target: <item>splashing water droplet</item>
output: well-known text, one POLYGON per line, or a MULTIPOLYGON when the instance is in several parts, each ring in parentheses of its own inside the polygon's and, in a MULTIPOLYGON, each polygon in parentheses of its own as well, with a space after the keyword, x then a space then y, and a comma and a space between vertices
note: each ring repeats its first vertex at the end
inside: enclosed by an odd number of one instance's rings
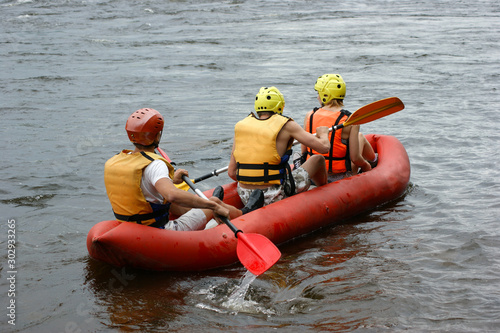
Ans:
POLYGON ((249 271, 248 270, 243 277, 240 283, 227 299, 223 304, 224 307, 231 309, 237 312, 240 311, 247 311, 254 305, 253 302, 245 301, 245 296, 252 282, 258 277, 249 271))

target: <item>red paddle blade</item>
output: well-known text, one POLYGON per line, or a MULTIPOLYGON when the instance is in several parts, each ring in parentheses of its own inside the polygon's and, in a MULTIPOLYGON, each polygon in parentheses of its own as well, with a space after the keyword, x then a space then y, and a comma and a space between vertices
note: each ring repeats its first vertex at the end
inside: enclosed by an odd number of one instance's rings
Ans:
POLYGON ((355 111, 347 120, 344 124, 344 127, 354 124, 358 125, 367 123, 386 116, 404 109, 404 104, 399 98, 395 97, 392 97, 384 99, 369 104, 362 107, 355 111))
POLYGON ((281 252, 279 250, 269 239, 262 235, 253 233, 247 234, 239 232, 237 236, 238 241, 237 246, 237 254, 240 261, 249 271, 255 275, 259 275, 265 272, 277 262, 281 256, 281 252))

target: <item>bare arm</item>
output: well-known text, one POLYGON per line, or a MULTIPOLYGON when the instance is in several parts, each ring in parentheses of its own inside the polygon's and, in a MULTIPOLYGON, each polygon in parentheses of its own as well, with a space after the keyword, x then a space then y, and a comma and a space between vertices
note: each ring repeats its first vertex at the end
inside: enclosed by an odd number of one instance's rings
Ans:
POLYGON ((237 180, 236 177, 237 172, 236 163, 234 156, 234 142, 233 145, 230 160, 228 167, 228 176, 232 179, 236 181, 237 180))
POLYGON ((364 171, 368 171, 372 169, 370 165, 362 156, 361 146, 359 140, 359 135, 360 125, 352 125, 347 128, 350 128, 349 137, 349 148, 351 161, 359 168, 360 168, 364 171))
POLYGON ((297 123, 293 121, 289 121, 283 128, 278 137, 278 140, 280 140, 280 136, 284 135, 288 135, 302 144, 313 149, 318 152, 323 154, 328 152, 330 148, 330 144, 328 136, 329 128, 325 126, 318 127, 316 130, 316 135, 310 133, 306 131, 297 123))
MULTIPOLYGON (((310 110, 306 115, 304 119, 304 123, 303 128, 307 131, 309 130, 306 128, 308 119, 309 119, 313 110, 310 110)), ((304 144, 301 144, 301 152, 302 154, 306 152, 307 148, 304 144)))
POLYGON ((204 199, 197 196, 189 192, 184 191, 177 188, 170 179, 166 178, 161 178, 155 183, 155 187, 158 192, 166 199, 166 201, 176 205, 191 208, 210 209, 216 214, 228 217, 229 215, 229 210, 225 208, 213 201, 204 199))
POLYGON ((173 181, 174 184, 181 184, 183 181, 182 176, 184 175, 189 176, 187 170, 183 169, 177 169, 174 174, 173 181))

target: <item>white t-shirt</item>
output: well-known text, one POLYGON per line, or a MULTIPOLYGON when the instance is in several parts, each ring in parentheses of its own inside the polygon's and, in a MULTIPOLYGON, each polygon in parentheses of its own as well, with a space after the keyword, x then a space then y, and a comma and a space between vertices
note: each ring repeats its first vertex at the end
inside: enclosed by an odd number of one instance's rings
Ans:
POLYGON ((156 190, 154 186, 158 180, 162 178, 166 178, 172 180, 169 175, 169 171, 167 165, 161 160, 155 160, 148 165, 144 170, 141 182, 141 189, 147 201, 152 203, 161 204, 164 202, 164 199, 160 193, 156 190))
MULTIPOLYGON (((156 190, 154 186, 159 179, 166 178, 173 181, 170 177, 167 165, 161 160, 156 160, 152 162, 144 169, 140 187, 147 201, 152 203, 163 204, 164 199, 160 193, 156 190)), ((183 231, 200 230, 204 228, 207 222, 205 213, 200 209, 192 209, 175 220, 170 220, 164 227, 164 229, 183 231)))

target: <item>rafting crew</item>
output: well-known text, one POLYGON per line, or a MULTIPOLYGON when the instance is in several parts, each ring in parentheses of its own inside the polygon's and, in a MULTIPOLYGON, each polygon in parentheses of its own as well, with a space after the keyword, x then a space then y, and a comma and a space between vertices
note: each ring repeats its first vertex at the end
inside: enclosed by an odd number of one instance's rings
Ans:
POLYGON ((302 161, 306 161, 315 156, 322 155, 325 159, 325 164, 328 174, 328 182, 339 180, 356 174, 359 172, 365 172, 370 170, 377 164, 377 156, 366 138, 360 131, 360 125, 351 125, 335 130, 333 126, 343 123, 352 114, 343 108, 343 103, 346 93, 346 84, 340 74, 324 74, 317 79, 314 88, 317 92, 317 98, 321 106, 315 108, 307 113, 304 119, 304 129, 310 133, 316 133, 317 126, 325 126, 332 127, 332 132, 329 134, 330 148, 328 152, 323 153, 305 145, 301 145, 302 161))
POLYGON ((256 209, 309 189, 311 185, 319 186, 369 170, 377 164, 377 156, 369 142, 361 132, 359 125, 351 125, 335 130, 334 126, 345 122, 352 113, 343 108, 346 91, 346 85, 340 74, 324 74, 318 78, 314 86, 320 106, 306 113, 303 128, 291 118, 283 115, 285 101, 282 93, 275 87, 261 87, 255 98, 254 109, 256 113, 251 113, 235 125, 233 144, 228 170, 229 177, 238 182, 237 193, 245 206, 241 210, 222 201, 224 196, 223 188, 218 185, 210 199, 206 200, 174 186, 183 182, 182 177, 189 174, 184 168, 175 170, 168 160, 156 154, 165 122, 159 112, 149 107, 135 111, 128 119, 125 128, 129 139, 135 145, 135 150, 124 150, 107 161, 104 170, 104 179, 107 193, 115 216, 118 220, 137 223, 154 227, 175 230, 200 230, 206 227, 207 222, 219 215, 233 219, 256 209), (291 162, 292 146, 295 141, 301 144, 301 157, 293 161, 294 167, 292 172, 291 162), (168 220, 172 214, 176 219, 168 220))
POLYGON ((328 135, 329 127, 321 126, 315 129, 316 136, 308 132, 291 118, 283 115, 285 103, 284 97, 276 87, 262 87, 256 95, 254 107, 257 114, 251 113, 245 118, 237 123, 234 128, 234 140, 228 170, 229 177, 238 182, 237 191, 244 205, 249 201, 254 190, 259 188, 264 194, 264 205, 268 205, 291 195, 308 190, 312 182, 319 187, 327 183, 327 173, 325 165, 325 159, 323 155, 316 155, 312 156, 298 168, 291 171, 290 164, 290 156, 292 152, 292 144, 295 140, 321 154, 326 154, 330 148, 328 135))
POLYGON ((212 197, 207 200, 203 199, 192 193, 179 189, 174 185, 182 183, 182 175, 188 176, 188 172, 183 169, 174 170, 173 166, 164 158, 154 153, 160 142, 164 125, 164 119, 158 111, 150 108, 144 108, 134 112, 127 120, 125 128, 129 139, 136 146, 134 150, 123 150, 105 163, 104 172, 104 180, 107 194, 111 204, 115 217, 120 221, 132 222, 158 228, 183 231, 204 229, 208 221, 218 215, 233 219, 263 206, 263 191, 255 191, 246 206, 241 210, 222 202, 223 196, 223 190, 220 186, 215 189, 212 197), (170 213, 174 215, 177 219, 169 220, 170 213))

